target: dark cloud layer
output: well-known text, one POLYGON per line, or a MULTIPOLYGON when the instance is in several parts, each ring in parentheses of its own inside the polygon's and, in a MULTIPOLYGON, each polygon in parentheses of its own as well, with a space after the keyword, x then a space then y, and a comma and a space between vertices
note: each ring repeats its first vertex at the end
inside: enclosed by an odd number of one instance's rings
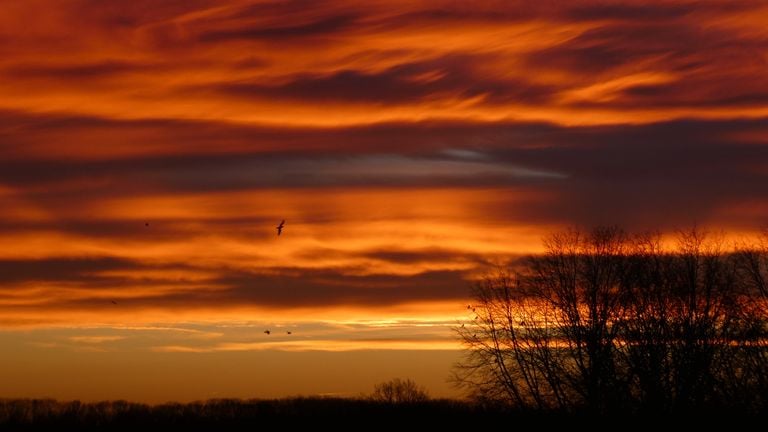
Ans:
POLYGON ((472 69, 494 59, 487 56, 475 55, 451 55, 429 60, 407 63, 374 73, 346 70, 337 71, 327 75, 302 74, 286 78, 286 82, 270 85, 254 82, 225 83, 214 90, 236 97, 255 97, 277 99, 340 103, 398 104, 450 97, 464 99, 482 96, 489 102, 499 103, 513 101, 531 103, 542 102, 551 97, 557 90, 556 86, 538 84, 521 79, 510 79, 500 80, 492 76, 484 76, 472 69))
MULTIPOLYGON (((555 196, 552 201, 528 206, 522 211, 530 221, 637 224, 648 225, 686 224, 698 218, 705 219, 722 207, 741 202, 762 202, 768 198, 764 187, 767 173, 760 164, 768 160, 768 147, 756 137, 764 136, 768 123, 764 120, 684 120, 638 125, 571 127, 542 123, 403 123, 332 129, 289 129, 234 126, 223 124, 180 122, 119 122, 45 117, 39 120, 27 119, 29 135, 50 133, 65 141, 71 132, 74 139, 82 133, 128 133, 145 127, 158 142, 173 136, 188 136, 193 141, 184 154, 144 155, 109 160, 49 159, 43 154, 0 162, 0 183, 15 187, 35 187, 27 196, 53 208, 66 205, 70 199, 95 200, 107 197, 130 196, 149 192, 187 194, 209 191, 234 191, 258 188, 393 187, 514 187, 555 196), (204 152, 222 142, 230 142, 233 150, 213 156, 204 152), (69 184, 73 187, 47 191, 47 186, 69 184), (272 146, 275 141, 291 144, 281 149, 272 146), (100 180, 85 190, 82 183, 100 180)), ((505 219, 504 205, 488 211, 491 218, 505 219)))
POLYGON ((358 17, 354 15, 338 15, 311 21, 306 23, 293 25, 281 25, 265 26, 251 25, 240 28, 221 30, 213 30, 202 33, 198 39, 203 42, 219 42, 231 40, 264 40, 268 41, 279 40, 284 40, 287 38, 306 38, 319 35, 324 35, 334 32, 339 32, 351 26, 358 17))
MULTIPOLYGON (((40 282, 47 282, 50 288, 74 288, 88 290, 88 294, 80 294, 75 298, 59 298, 37 299, 54 309, 78 308, 82 309, 103 308, 107 300, 117 299, 122 307, 181 309, 207 308, 214 304, 224 307, 269 307, 292 308, 339 305, 352 306, 383 306, 416 301, 463 299, 470 284, 461 271, 428 271, 412 275, 375 274, 360 275, 355 273, 356 269, 334 269, 312 270, 301 268, 271 268, 260 271, 246 271, 221 267, 197 267, 186 263, 154 264, 137 261, 105 257, 88 258, 13 260, 0 260, 0 301, 7 295, 40 282), (209 273, 210 277, 192 281, 180 278, 141 277, 147 270, 184 271, 197 270, 209 273), (137 286, 158 290, 145 294, 131 294, 137 286), (121 271, 125 276, 111 275, 115 271, 121 271)), ((1 305, 0 310, 28 309, 26 305, 11 306, 1 305)))
POLYGON ((53 281, 68 282, 82 280, 89 277, 92 273, 119 269, 124 270, 128 269, 135 270, 141 267, 139 264, 123 259, 107 257, 98 257, 94 258, 68 259, 61 258, 25 260, 21 259, 9 260, 0 260, 0 285, 15 282, 53 281))

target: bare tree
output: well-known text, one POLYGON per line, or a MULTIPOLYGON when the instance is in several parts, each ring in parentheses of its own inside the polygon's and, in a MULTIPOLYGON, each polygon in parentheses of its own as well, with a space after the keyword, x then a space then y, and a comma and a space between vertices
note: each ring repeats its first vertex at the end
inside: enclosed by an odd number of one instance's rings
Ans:
POLYGON ((425 388, 420 386, 410 379, 403 380, 397 378, 375 385, 371 398, 376 401, 388 403, 419 403, 429 400, 429 395, 425 388))
POLYGON ((538 408, 561 407, 567 399, 558 373, 551 369, 560 367, 554 347, 556 340, 554 329, 545 323, 551 319, 548 306, 532 296, 527 295, 519 277, 498 269, 497 273, 487 277, 475 287, 474 295, 477 303, 468 307, 474 316, 470 323, 461 325, 457 330, 460 336, 469 349, 467 360, 457 367, 456 376, 459 382, 470 383, 476 395, 481 395, 486 398, 506 400, 518 406, 534 406, 538 408))
POLYGON ((745 335, 739 341, 741 358, 740 363, 739 376, 732 380, 732 394, 743 395, 750 394, 755 408, 768 406, 768 341, 766 325, 768 321, 768 228, 759 240, 751 243, 739 245, 737 252, 737 266, 740 278, 744 283, 743 289, 746 294, 742 303, 742 320, 745 335))
POLYGON ((739 245, 738 251, 739 265, 739 269, 743 276, 748 288, 753 294, 758 295, 765 299, 768 299, 768 230, 766 230, 758 241, 739 245))
POLYGON ((754 302, 760 280, 755 274, 764 275, 764 261, 756 264, 749 259, 766 259, 766 250, 754 255, 726 252, 722 244, 696 229, 681 233, 676 248, 665 250, 658 234, 629 235, 616 228, 600 228, 586 233, 574 230, 552 235, 545 241, 546 252, 523 260, 515 271, 499 270, 475 285, 472 319, 456 329, 468 349, 466 358, 455 370, 455 379, 476 394, 528 408, 584 409, 600 413, 639 409, 657 412, 681 411, 714 404, 733 403, 735 395, 764 385, 766 358, 766 313, 758 313, 766 301, 754 302))

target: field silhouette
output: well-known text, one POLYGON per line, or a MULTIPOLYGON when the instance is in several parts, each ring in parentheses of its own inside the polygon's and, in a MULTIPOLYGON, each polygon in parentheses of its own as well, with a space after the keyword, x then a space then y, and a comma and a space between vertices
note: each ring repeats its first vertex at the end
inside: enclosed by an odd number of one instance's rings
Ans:
POLYGON ((246 430, 258 430, 268 425, 279 425, 283 427, 296 427, 306 424, 337 426, 358 426, 362 428, 385 425, 395 425, 403 422, 442 425, 476 424, 480 421, 492 423, 509 414, 502 406, 485 406, 464 401, 443 399, 435 400, 424 400, 412 403, 392 403, 366 398, 295 397, 283 399, 261 400, 218 399, 188 403, 170 403, 151 405, 121 401, 110 401, 87 403, 77 401, 61 402, 50 399, 12 399, 0 400, 0 430, 136 430, 140 428, 179 428, 183 430, 246 430))
POLYGON ((282 430, 304 427, 323 427, 346 430, 379 430, 383 428, 422 428, 428 430, 443 428, 450 430, 469 428, 496 428, 502 425, 521 427, 586 427, 592 430, 612 429, 629 420, 633 426, 652 426, 658 424, 673 426, 711 425, 715 422, 726 421, 730 424, 766 420, 768 414, 726 409, 704 411, 691 415, 598 415, 585 411, 565 411, 557 409, 529 409, 469 400, 436 399, 410 403, 389 403, 366 398, 295 397, 283 399, 261 400, 220 399, 188 403, 170 403, 150 405, 119 400, 88 403, 76 401, 65 402, 48 399, 0 399, 0 430, 26 431, 31 430, 126 430, 259 430, 276 427, 282 430))

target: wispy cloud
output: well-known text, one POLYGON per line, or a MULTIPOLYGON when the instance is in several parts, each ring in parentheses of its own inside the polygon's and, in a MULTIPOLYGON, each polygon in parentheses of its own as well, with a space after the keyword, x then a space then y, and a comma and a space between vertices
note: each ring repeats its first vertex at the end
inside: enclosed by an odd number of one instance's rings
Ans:
POLYGON ((125 336, 118 336, 115 335, 111 336, 69 336, 68 340, 76 343, 91 344, 100 344, 117 341, 125 339, 125 336))
MULTIPOLYGON (((184 2, 70 0, 53 9, 47 0, 0 3, 0 304, 0 322, 5 325, 64 325, 71 322, 145 325, 155 319, 224 320, 233 316, 326 311, 334 308, 376 310, 462 302, 475 278, 494 263, 504 263, 538 248, 541 234, 564 225, 614 223, 633 228, 671 229, 696 222, 738 232, 751 232, 766 221, 768 146, 765 5, 758 1, 607 2, 584 0, 561 3, 511 1, 468 4, 441 1, 273 2, 199 0, 184 2), (273 225, 286 218, 285 232, 278 240, 273 225)), ((216 332, 197 335, 217 339, 216 332)))
POLYGON ((311 351, 331 351, 335 352, 342 351, 371 350, 415 350, 419 351, 430 350, 461 350, 461 343, 451 339, 431 341, 421 340, 416 341, 408 340, 342 340, 336 339, 318 340, 266 342, 229 343, 205 347, 199 347, 172 345, 155 347, 155 351, 162 352, 195 353, 216 352, 251 351, 273 350, 294 352, 311 351))

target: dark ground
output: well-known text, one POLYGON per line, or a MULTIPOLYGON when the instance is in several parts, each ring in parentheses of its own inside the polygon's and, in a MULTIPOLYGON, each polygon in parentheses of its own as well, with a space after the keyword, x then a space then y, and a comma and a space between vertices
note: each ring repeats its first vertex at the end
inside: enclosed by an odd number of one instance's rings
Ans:
POLYGON ((404 425, 414 426, 419 423, 432 426, 442 425, 446 426, 475 423, 476 419, 499 420, 504 415, 503 410, 478 406, 459 401, 436 400, 414 404, 390 404, 360 399, 322 398, 318 397, 269 400, 253 400, 221 399, 183 404, 177 403, 150 405, 121 401, 82 403, 78 401, 62 402, 48 399, 36 400, 30 399, 0 400, 0 430, 170 430, 264 430, 265 426, 284 428, 304 426, 331 426, 331 431, 338 427, 353 426, 362 430, 389 428, 404 425))
POLYGON ((534 427, 538 430, 558 429, 563 430, 633 430, 675 427, 685 431, 692 426, 712 426, 723 421, 732 426, 737 423, 756 422, 763 426, 768 415, 744 417, 736 413, 693 413, 672 418, 647 417, 643 415, 599 417, 573 413, 517 411, 453 400, 434 400, 413 404, 390 404, 362 399, 318 398, 263 400, 218 399, 202 402, 150 405, 120 401, 84 403, 78 401, 62 402, 49 399, 0 399, 0 431, 50 430, 75 431, 104 430, 148 431, 159 430, 300 430, 400 430, 433 430, 437 428, 451 430, 522 430, 534 427))

